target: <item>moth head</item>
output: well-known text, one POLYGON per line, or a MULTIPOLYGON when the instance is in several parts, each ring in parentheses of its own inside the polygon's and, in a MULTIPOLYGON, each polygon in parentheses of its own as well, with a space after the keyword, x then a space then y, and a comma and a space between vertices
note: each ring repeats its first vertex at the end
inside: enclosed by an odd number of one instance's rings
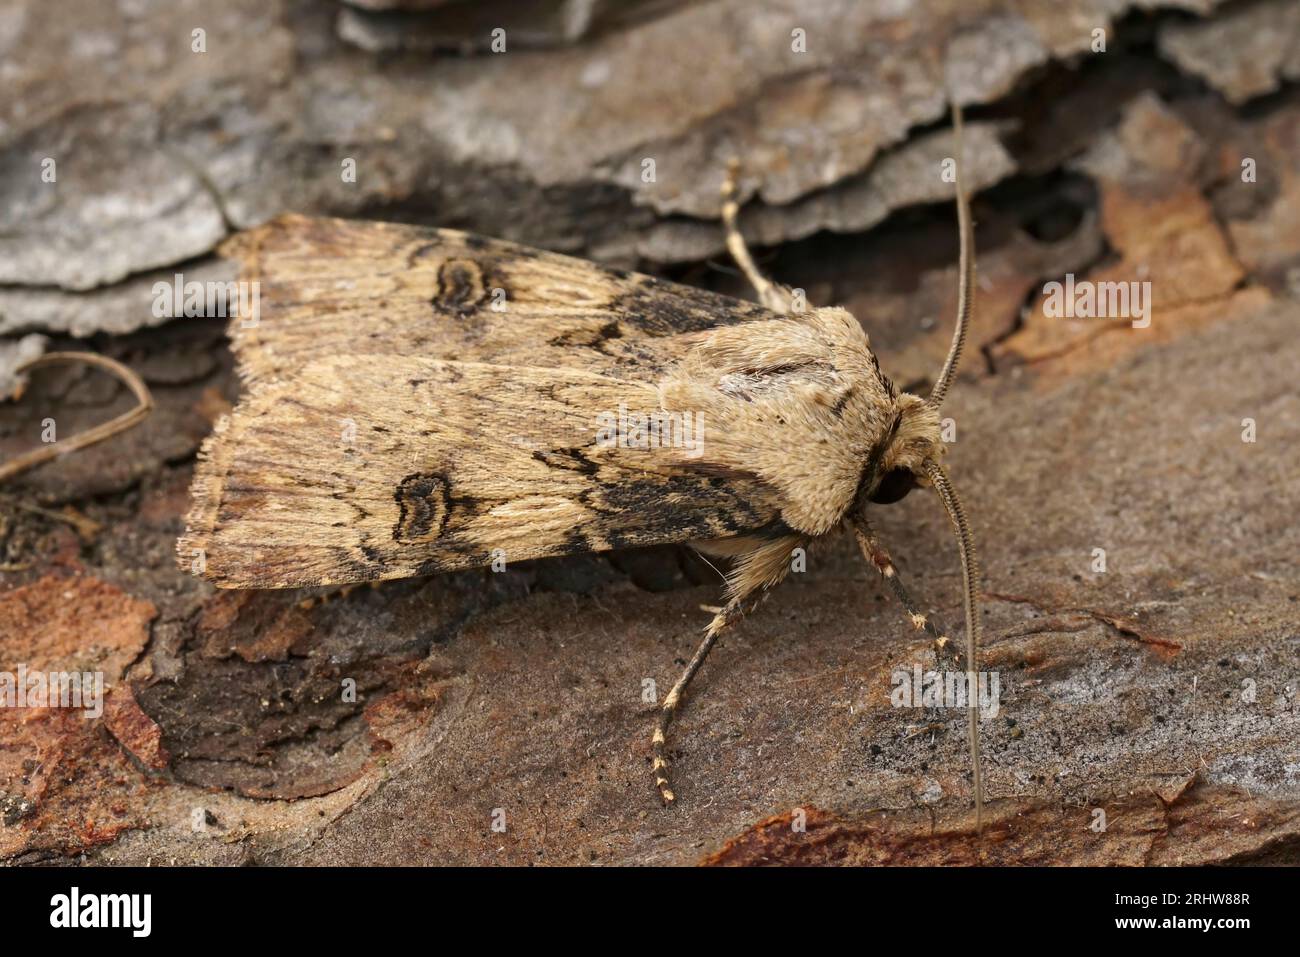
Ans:
POLYGON ((868 491, 867 500, 874 504, 891 504, 900 500, 918 485, 928 485, 927 464, 938 461, 947 449, 940 437, 940 421, 938 408, 923 398, 904 392, 898 399, 895 418, 871 475, 873 485, 868 491))

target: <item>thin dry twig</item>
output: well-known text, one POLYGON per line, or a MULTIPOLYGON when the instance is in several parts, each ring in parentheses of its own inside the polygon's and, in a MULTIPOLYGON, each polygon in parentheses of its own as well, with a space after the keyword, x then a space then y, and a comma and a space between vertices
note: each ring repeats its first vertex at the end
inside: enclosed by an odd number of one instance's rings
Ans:
POLYGON ((45 365, 81 363, 98 367, 114 375, 130 389, 139 402, 136 406, 111 420, 76 434, 70 438, 20 455, 0 466, 0 484, 51 460, 100 442, 128 429, 142 421, 153 408, 152 396, 146 384, 135 372, 118 361, 96 353, 84 352, 55 352, 45 354, 20 365, 16 371, 20 373, 45 365))

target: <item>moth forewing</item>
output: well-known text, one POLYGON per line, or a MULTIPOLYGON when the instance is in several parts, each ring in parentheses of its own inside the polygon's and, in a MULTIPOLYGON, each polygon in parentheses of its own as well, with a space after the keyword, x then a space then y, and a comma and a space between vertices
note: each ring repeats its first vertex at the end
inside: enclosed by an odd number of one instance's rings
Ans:
POLYGON ((648 362, 658 361, 642 348, 647 341, 733 323, 773 318, 773 313, 759 306, 641 275, 603 268, 587 261, 447 229, 287 215, 226 242, 221 252, 242 262, 241 279, 260 284, 261 318, 256 322, 232 321, 229 332, 243 377, 252 382, 295 376, 313 359, 364 353, 402 355, 541 367, 564 367, 615 375, 629 366, 644 376, 648 362))
POLYGON ((764 483, 738 474, 725 482, 693 465, 690 436, 669 428, 669 445, 649 434, 659 407, 657 384, 576 371, 383 355, 360 355, 313 360, 290 380, 255 387, 217 434, 198 467, 188 536, 180 544, 182 560, 196 549, 205 555, 205 575, 224 587, 290 587, 406 577, 490 564, 496 554, 509 561, 738 534, 768 526, 779 514, 776 496, 764 483), (637 425, 609 435, 603 425, 621 418, 637 425))

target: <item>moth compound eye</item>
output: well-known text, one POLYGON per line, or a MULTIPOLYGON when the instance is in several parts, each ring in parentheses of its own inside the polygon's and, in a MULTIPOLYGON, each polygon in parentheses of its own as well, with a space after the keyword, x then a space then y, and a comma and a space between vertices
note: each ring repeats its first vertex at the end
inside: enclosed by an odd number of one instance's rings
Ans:
POLYGON ((915 486, 915 475, 909 469, 898 468, 892 470, 885 475, 869 499, 873 504, 891 504, 903 499, 915 486))

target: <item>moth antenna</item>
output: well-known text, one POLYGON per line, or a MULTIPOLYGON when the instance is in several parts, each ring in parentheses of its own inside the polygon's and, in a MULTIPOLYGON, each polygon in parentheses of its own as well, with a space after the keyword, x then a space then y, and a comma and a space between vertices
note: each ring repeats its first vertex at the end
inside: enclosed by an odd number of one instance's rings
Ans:
POLYGON ((961 108, 954 95, 952 102, 952 118, 955 152, 955 180, 960 249, 958 302, 956 326, 948 355, 928 398, 929 403, 937 408, 941 406, 958 366, 969 327, 972 310, 972 294, 975 268, 971 217, 962 177, 963 128, 961 108))
POLYGON ((130 368, 106 356, 89 352, 51 352, 17 366, 16 373, 22 373, 40 366, 59 364, 82 363, 98 367, 111 373, 126 385, 136 397, 137 405, 121 415, 69 438, 20 455, 0 466, 0 482, 10 479, 48 461, 100 442, 132 427, 145 418, 153 408, 153 400, 149 389, 142 379, 130 368))
POLYGON ((959 497, 946 472, 939 463, 931 460, 925 463, 925 470, 945 509, 956 534, 960 554, 964 592, 964 608, 966 628, 966 656, 967 702, 970 757, 972 768, 977 833, 983 830, 983 793, 979 739, 979 705, 977 689, 977 655, 979 644, 978 563, 968 523, 959 497))

